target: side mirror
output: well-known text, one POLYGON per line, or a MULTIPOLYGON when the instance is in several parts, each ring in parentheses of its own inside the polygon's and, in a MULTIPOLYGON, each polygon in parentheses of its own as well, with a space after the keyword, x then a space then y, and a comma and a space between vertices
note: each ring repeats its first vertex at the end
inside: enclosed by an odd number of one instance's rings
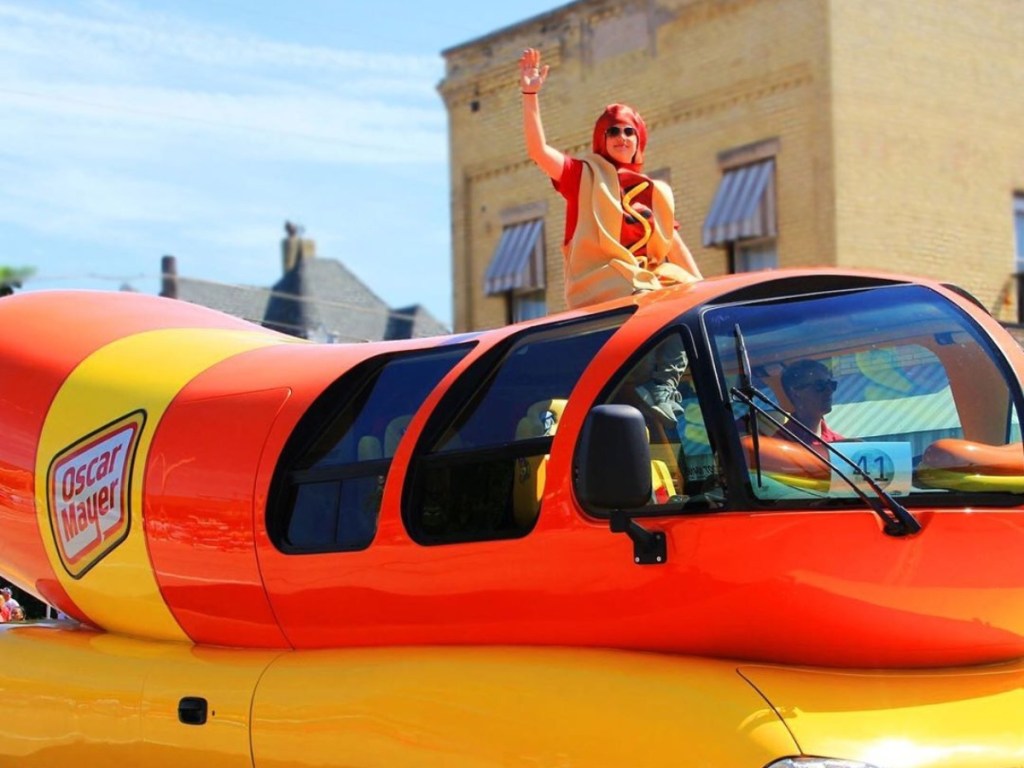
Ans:
POLYGON ((576 455, 575 471, 577 492, 580 498, 586 505, 607 510, 633 509, 644 506, 650 498, 652 489, 650 448, 643 416, 636 408, 626 405, 598 405, 591 410, 584 423, 576 455))
POLYGON ((634 521, 629 511, 643 508, 650 498, 652 491, 651 457, 646 424, 642 415, 635 407, 624 405, 600 405, 592 409, 585 420, 577 448, 574 475, 577 492, 583 504, 609 511, 610 531, 627 534, 634 544, 634 562, 638 564, 662 564, 668 559, 664 532, 649 532, 634 521))

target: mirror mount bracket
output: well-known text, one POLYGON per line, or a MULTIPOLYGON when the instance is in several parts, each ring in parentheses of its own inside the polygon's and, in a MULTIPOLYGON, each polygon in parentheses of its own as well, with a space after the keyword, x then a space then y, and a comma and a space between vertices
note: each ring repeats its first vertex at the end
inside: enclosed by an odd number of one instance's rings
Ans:
POLYGON ((661 565, 667 563, 667 554, 666 537, 663 531, 648 531, 640 525, 626 512, 619 510, 611 511, 609 519, 611 533, 625 533, 632 540, 634 547, 634 562, 639 565, 661 565))

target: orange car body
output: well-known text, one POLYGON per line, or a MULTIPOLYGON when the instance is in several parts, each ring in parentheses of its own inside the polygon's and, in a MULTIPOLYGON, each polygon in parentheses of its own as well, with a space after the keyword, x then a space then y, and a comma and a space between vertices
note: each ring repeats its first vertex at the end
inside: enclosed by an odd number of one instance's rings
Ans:
MULTIPOLYGON (((93 629, 133 642, 250 649, 264 665, 274 654, 361 647, 532 646, 614 649, 772 664, 903 670, 1014 662, 1024 656, 1024 517, 1014 486, 1024 473, 1020 443, 960 405, 977 399, 1004 414, 1018 408, 1024 354, 992 317, 959 293, 937 283, 883 275, 797 272, 738 275, 481 333, 397 342, 321 345, 300 341, 188 303, 130 294, 71 292, 23 294, 1 300, 0 381, 0 567, 4 576, 93 629), (777 299, 826 301, 836 293, 870 307, 876 292, 906 289, 953 317, 967 331, 921 331, 914 344, 942 363, 956 350, 943 391, 919 397, 956 397, 957 437, 938 438, 924 459, 915 454, 914 490, 901 497, 922 530, 907 536, 886 535, 878 513, 853 495, 787 503, 794 488, 835 486, 833 471, 796 444, 760 430, 756 461, 751 436, 737 434, 737 418, 747 412, 729 393, 739 365, 712 336, 713 313, 777 299), (638 566, 630 539, 610 531, 608 517, 582 502, 576 475, 581 434, 589 414, 661 336, 679 327, 701 393, 687 414, 701 416, 716 489, 694 508, 687 487, 634 518, 665 537, 664 561, 638 566), (433 534, 434 478, 460 479, 466 450, 452 437, 466 421, 462 414, 526 340, 571 337, 577 327, 603 333, 568 393, 558 392, 557 428, 536 451, 512 459, 517 472, 543 474, 533 519, 494 536, 433 534), (305 547, 289 544, 290 524, 277 518, 320 478, 366 481, 355 459, 338 472, 294 463, 295 453, 317 443, 316 425, 346 419, 368 371, 406 355, 449 354, 452 359, 419 401, 406 404, 401 434, 368 433, 366 461, 379 478, 371 533, 359 546, 305 547), (762 475, 773 476, 783 499, 758 496, 762 475), (980 359, 1002 372, 998 381, 976 375, 980 359), (1008 479, 989 497, 977 488, 999 475, 1008 479), (938 477, 930 496, 917 478, 938 477)), ((750 334, 753 371, 774 380, 778 360, 750 334)), ((868 335, 832 345, 861 362, 881 345, 868 335)), ((480 449, 500 455, 516 442, 511 438, 480 449)), ((697 487, 692 467, 674 483, 697 487)), ((455 488, 436 498, 461 498, 455 488)), ((506 414, 513 426, 525 411, 506 414)))

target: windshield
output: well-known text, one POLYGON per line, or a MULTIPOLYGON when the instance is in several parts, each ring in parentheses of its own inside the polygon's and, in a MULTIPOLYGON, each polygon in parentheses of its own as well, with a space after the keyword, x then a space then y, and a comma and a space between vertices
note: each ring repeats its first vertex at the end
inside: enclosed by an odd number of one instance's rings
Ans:
POLYGON ((756 417, 758 451, 754 455, 754 422, 746 405, 733 404, 734 424, 740 436, 754 493, 761 499, 851 498, 856 492, 799 442, 805 442, 824 456, 826 442, 842 451, 894 497, 955 497, 999 494, 1024 492, 1024 450, 1010 383, 997 363, 997 351, 952 302, 922 286, 896 286, 863 291, 713 308, 702 319, 717 356, 717 366, 726 391, 743 384, 736 351, 737 325, 749 354, 751 386, 786 412, 765 408, 776 418, 756 417))

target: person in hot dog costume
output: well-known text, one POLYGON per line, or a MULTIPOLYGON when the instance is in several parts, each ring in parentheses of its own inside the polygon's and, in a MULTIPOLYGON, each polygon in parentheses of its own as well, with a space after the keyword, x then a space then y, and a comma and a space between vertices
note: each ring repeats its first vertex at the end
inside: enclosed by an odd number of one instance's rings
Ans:
MULTIPOLYGON (((565 294, 567 305, 572 308, 703 279, 695 260, 679 234, 674 215, 674 199, 670 186, 641 173, 648 134, 645 123, 638 111, 624 104, 608 104, 595 123, 591 152, 579 158, 564 154, 547 143, 540 114, 539 97, 550 68, 541 64, 541 54, 535 49, 526 49, 519 59, 524 134, 528 156, 550 177, 556 190, 566 198, 567 206, 563 251, 565 270, 565 294)), ((669 420, 676 421, 681 412, 676 386, 687 361, 681 347, 676 354, 666 355, 663 349, 648 391, 654 405, 669 420)))

